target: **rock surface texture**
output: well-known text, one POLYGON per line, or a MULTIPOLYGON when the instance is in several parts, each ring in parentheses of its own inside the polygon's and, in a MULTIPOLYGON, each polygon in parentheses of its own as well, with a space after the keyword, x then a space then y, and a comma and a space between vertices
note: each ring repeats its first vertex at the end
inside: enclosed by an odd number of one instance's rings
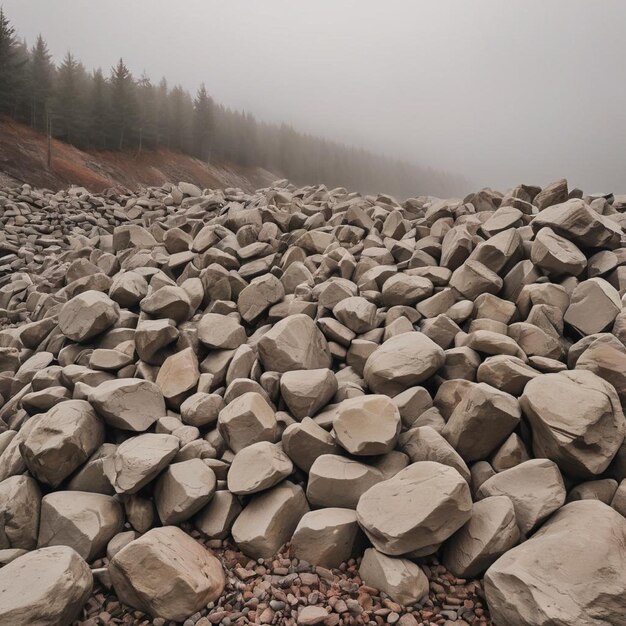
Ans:
POLYGON ((70 624, 345 626, 577 626, 626 625, 626 236, 626 196, 588 196, 561 180, 543 189, 523 184, 503 194, 487 188, 458 200, 419 196, 400 202, 386 195, 365 195, 322 186, 297 188, 282 180, 251 195, 238 189, 204 190, 184 183, 137 191, 110 190, 96 196, 79 187, 56 193, 29 187, 0 188, 0 624, 62 626, 70 624))

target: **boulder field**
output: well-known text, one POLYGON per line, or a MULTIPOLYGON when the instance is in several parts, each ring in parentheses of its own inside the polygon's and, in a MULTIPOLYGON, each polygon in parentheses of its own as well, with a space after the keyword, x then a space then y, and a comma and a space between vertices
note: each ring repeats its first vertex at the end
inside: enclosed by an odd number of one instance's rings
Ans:
POLYGON ((56 193, 24 186, 0 189, 0 624, 58 626, 72 624, 362 626, 626 626, 626 196, 588 195, 561 180, 542 188, 522 184, 503 194, 487 188, 458 200, 421 196, 400 202, 386 195, 364 195, 322 186, 297 188, 283 180, 250 195, 238 189, 204 190, 190 184, 92 194, 79 187, 56 193))

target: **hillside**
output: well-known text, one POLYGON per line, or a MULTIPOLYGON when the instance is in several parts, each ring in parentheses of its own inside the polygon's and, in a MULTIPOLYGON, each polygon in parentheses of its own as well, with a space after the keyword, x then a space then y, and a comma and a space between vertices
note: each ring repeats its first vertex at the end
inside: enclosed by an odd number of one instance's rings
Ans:
POLYGON ((266 186, 279 177, 261 168, 241 166, 226 162, 222 162, 209 165, 193 157, 161 148, 154 150, 116 152, 108 151, 83 151, 59 140, 52 140, 52 158, 51 167, 47 168, 47 137, 8 118, 1 117, 0 122, 0 184, 9 186, 27 182, 33 186, 57 190, 72 185, 83 186, 93 192, 119 186, 136 189, 142 186, 158 186, 173 180, 187 180, 202 187, 215 188, 238 187, 250 191, 266 186))

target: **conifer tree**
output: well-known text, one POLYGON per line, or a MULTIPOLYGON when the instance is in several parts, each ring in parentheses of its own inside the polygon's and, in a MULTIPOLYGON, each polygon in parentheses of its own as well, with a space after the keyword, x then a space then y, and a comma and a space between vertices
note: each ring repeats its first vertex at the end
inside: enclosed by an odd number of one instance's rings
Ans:
POLYGON ((118 149, 121 150, 130 143, 137 115, 137 107, 134 78, 120 57, 118 64, 112 68, 110 81, 111 103, 111 120, 112 130, 118 149))
POLYGON ((197 92, 194 102, 193 135, 194 139, 194 153, 199 159, 209 162, 211 157, 211 151, 214 135, 214 104, 207 92, 203 82, 197 92))
POLYGON ((35 45, 31 50, 29 85, 31 126, 42 132, 46 131, 47 123, 47 116, 52 90, 55 68, 46 44, 41 35, 39 35, 35 45))

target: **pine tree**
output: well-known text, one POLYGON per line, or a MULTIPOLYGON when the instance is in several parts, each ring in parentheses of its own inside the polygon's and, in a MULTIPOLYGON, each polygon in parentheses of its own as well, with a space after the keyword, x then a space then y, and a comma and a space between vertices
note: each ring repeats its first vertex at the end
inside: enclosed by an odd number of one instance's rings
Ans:
POLYGON ((137 83, 137 96, 138 110, 137 123, 139 139, 139 151, 145 146, 152 147, 156 146, 158 131, 157 108, 158 104, 155 98, 155 88, 152 84, 149 77, 144 73, 137 83))
POLYGON ((193 135, 194 141, 194 155, 205 161, 210 161, 212 145, 214 136, 214 104, 207 92, 203 82, 197 92, 194 102, 193 135))
POLYGON ((88 125, 86 106, 86 85, 87 79, 85 70, 82 64, 75 59, 71 52, 68 52, 59 68, 53 98, 53 104, 54 118, 53 122, 54 134, 75 145, 82 145, 85 140, 86 129, 88 125))
POLYGON ((54 78, 55 68, 46 44, 40 34, 31 52, 29 84, 30 103, 31 109, 31 126, 42 132, 46 130, 48 109, 52 92, 52 87, 54 78))
POLYGON ((18 103, 23 95, 22 91, 24 78, 24 66, 27 60, 23 54, 22 45, 17 41, 14 29, 0 6, 0 112, 16 116, 18 103))
POLYGON ((111 119, 112 131, 117 140, 117 146, 120 151, 130 143, 132 131, 136 122, 137 112, 137 106, 135 88, 135 83, 131 73, 120 58, 118 64, 111 69, 111 76, 110 80, 111 92, 111 119))
POLYGON ((89 144, 98 149, 106 149, 108 145, 107 132, 110 122, 109 86, 106 79, 103 74, 102 70, 99 68, 92 73, 88 98, 88 126, 89 144))

